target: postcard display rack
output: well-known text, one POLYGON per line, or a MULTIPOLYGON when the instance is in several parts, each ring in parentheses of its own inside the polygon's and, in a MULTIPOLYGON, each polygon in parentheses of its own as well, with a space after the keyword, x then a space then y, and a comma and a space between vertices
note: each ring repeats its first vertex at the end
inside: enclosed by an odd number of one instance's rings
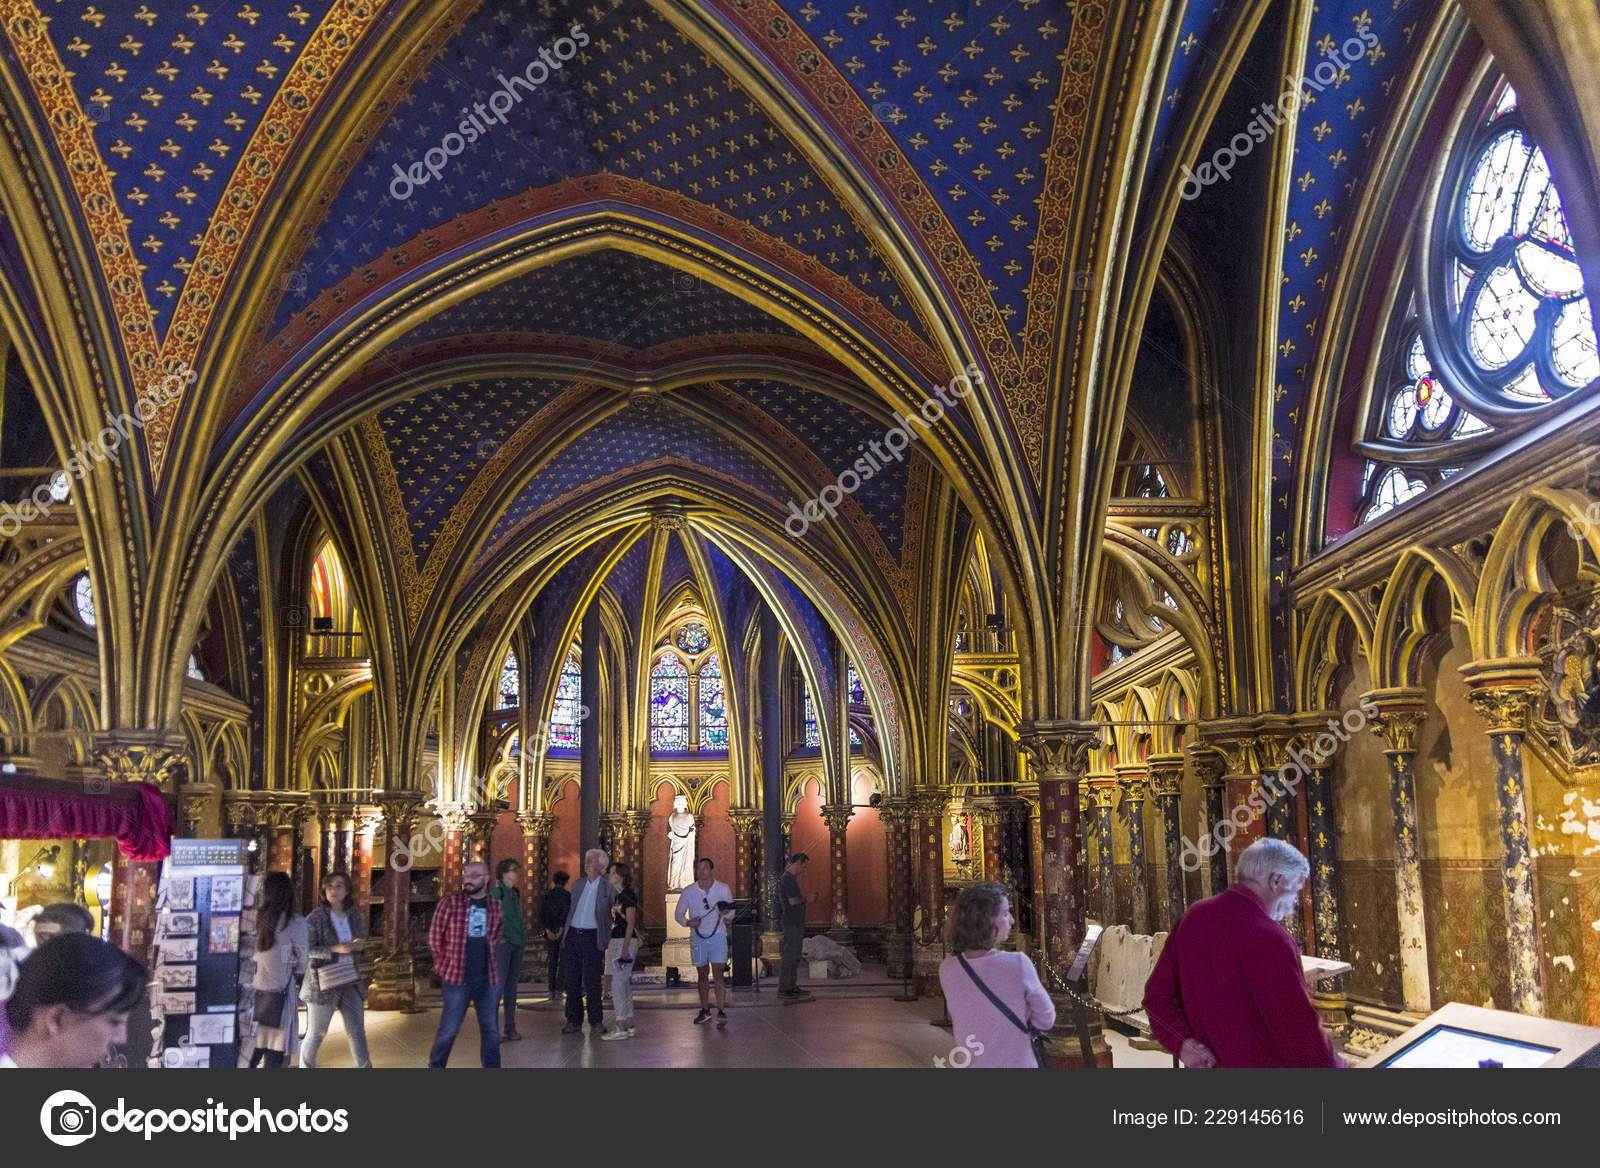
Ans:
POLYGON ((155 965, 151 985, 151 1008, 160 1030, 151 1065, 170 1067, 236 1067, 247 1060, 252 1043, 255 915, 263 877, 249 874, 245 841, 174 839, 171 854, 164 862, 159 888, 155 965))

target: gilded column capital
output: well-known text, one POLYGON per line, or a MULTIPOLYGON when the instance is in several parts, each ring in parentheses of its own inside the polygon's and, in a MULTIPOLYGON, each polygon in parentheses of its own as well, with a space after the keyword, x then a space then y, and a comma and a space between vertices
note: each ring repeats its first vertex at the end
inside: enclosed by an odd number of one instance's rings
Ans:
POLYGON ((729 808, 728 819, 736 836, 745 836, 759 833, 763 827, 764 817, 762 810, 754 807, 729 808))
POLYGON ((524 835, 532 837, 548 837, 553 830, 556 818, 552 812, 538 812, 524 811, 517 814, 517 821, 524 835))
POLYGON ((1227 758, 1218 750, 1207 746, 1192 749, 1190 753, 1191 764, 1203 788, 1219 788, 1224 786, 1227 769, 1227 758))
POLYGON ((853 809, 847 805, 824 806, 821 810, 821 817, 830 834, 837 832, 844 832, 853 813, 853 809))
POLYGON ((222 801, 223 820, 234 834, 241 834, 253 828, 257 821, 257 807, 250 798, 250 792, 223 792, 222 801))
POLYGON ((375 805, 363 805, 356 808, 354 814, 354 826, 358 834, 371 837, 376 835, 383 830, 385 816, 381 808, 375 805))
POLYGON ((1022 727, 1019 745, 1040 780, 1060 780, 1083 775, 1087 769, 1089 752, 1100 745, 1100 728, 1098 724, 1063 720, 1033 722, 1022 727))
POLYGON ((643 837, 647 833, 651 825, 654 816, 648 811, 632 811, 624 814, 624 830, 629 834, 643 837))
POLYGON ((188 782, 177 785, 181 816, 188 821, 198 821, 219 791, 217 784, 206 782, 188 782))
POLYGON ((1421 689, 1408 687, 1374 690, 1365 695, 1360 704, 1362 709, 1375 708, 1377 712, 1371 715, 1369 725, 1384 740, 1386 753, 1414 753, 1416 749, 1416 738, 1425 716, 1425 695, 1421 689))
POLYGON ((1537 703, 1549 691, 1541 675, 1541 663, 1538 658, 1520 657, 1473 662, 1459 668, 1467 684, 1469 701, 1488 725, 1489 733, 1525 733, 1537 703))
POLYGON ((1181 754, 1151 756, 1146 761, 1150 790, 1158 797, 1179 794, 1186 761, 1181 754))
POLYGON ((1118 784, 1125 798, 1129 801, 1141 803, 1147 801, 1151 788, 1151 784, 1147 775, 1142 772, 1119 775, 1118 784))
POLYGON ((381 793, 375 797, 388 830, 393 835, 409 836, 414 830, 421 814, 420 799, 415 793, 405 792, 381 793))
POLYGON ((681 532, 687 528, 688 520, 680 506, 663 502, 652 507, 650 513, 650 522, 653 529, 660 531, 668 531, 681 532))
POLYGON ((181 734, 155 730, 118 730, 97 736, 94 745, 94 758, 106 780, 113 783, 144 782, 156 786, 165 792, 172 793, 182 771, 188 770, 189 754, 186 741, 181 734))
POLYGON ((912 794, 909 801, 913 814, 919 818, 942 818, 949 803, 949 795, 945 790, 924 788, 912 794))
POLYGON ((975 800, 971 805, 971 811, 975 819, 985 827, 998 827, 1013 813, 1007 804, 1015 801, 991 796, 975 800))
POLYGON ((1117 779, 1098 779, 1089 787, 1089 798, 1096 808, 1114 810, 1122 800, 1123 793, 1117 779))
POLYGON ((909 800, 897 799, 885 802, 879 809, 879 818, 886 830, 896 830, 910 828, 913 816, 913 810, 909 800))

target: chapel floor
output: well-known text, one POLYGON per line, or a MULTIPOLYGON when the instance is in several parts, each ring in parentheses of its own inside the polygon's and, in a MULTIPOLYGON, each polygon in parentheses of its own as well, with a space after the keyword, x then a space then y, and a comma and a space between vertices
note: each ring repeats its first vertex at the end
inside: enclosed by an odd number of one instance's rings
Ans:
MULTIPOLYGON (((587 1033, 562 1036, 563 1014, 549 1005, 542 986, 524 982, 517 1019, 522 1040, 501 1045, 502 1067, 687 1067, 932 1068, 934 1056, 948 1056, 952 1043, 950 1030, 930 1024, 942 1015, 942 1002, 936 997, 903 1004, 893 1001, 902 984, 885 980, 881 968, 867 966, 860 979, 800 982, 816 996, 813 1001, 784 1006, 776 996, 776 980, 763 978, 759 992, 730 990, 727 1028, 691 1023, 698 1006, 698 992, 692 987, 639 986, 635 992, 635 1039, 605 1043, 587 1033)), ((374 1010, 365 1017, 369 1048, 375 1067, 425 1067, 440 1017, 437 1002, 413 1014, 374 1010)), ((470 1010, 450 1056, 450 1068, 479 1066, 478 1027, 470 1010)), ((1171 1067, 1168 1055, 1131 1050, 1118 1035, 1107 1033, 1116 1066, 1171 1067)), ((320 1053, 322 1068, 352 1066, 340 1019, 336 1017, 320 1053)))

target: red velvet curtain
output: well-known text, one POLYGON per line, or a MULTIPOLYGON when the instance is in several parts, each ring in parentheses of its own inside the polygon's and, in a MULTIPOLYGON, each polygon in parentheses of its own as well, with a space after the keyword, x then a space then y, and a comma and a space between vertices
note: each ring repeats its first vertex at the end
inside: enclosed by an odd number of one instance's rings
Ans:
POLYGON ((172 827, 169 806, 158 788, 145 783, 118 784, 103 795, 27 786, 0 786, 0 838, 116 838, 124 855, 136 862, 157 861, 169 855, 172 827))

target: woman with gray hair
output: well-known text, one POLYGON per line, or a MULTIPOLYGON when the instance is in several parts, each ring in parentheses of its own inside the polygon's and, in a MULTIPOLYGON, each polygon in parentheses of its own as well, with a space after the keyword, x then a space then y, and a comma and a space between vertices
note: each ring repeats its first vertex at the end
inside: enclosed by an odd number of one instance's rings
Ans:
POLYGON ((1292 845, 1277 839, 1260 839, 1246 848, 1238 858, 1233 886, 1195 905, 1176 923, 1146 986, 1144 1001, 1154 1037, 1190 1067, 1342 1067, 1310 1001, 1302 974, 1299 948, 1280 922, 1297 909, 1310 864, 1292 845))

